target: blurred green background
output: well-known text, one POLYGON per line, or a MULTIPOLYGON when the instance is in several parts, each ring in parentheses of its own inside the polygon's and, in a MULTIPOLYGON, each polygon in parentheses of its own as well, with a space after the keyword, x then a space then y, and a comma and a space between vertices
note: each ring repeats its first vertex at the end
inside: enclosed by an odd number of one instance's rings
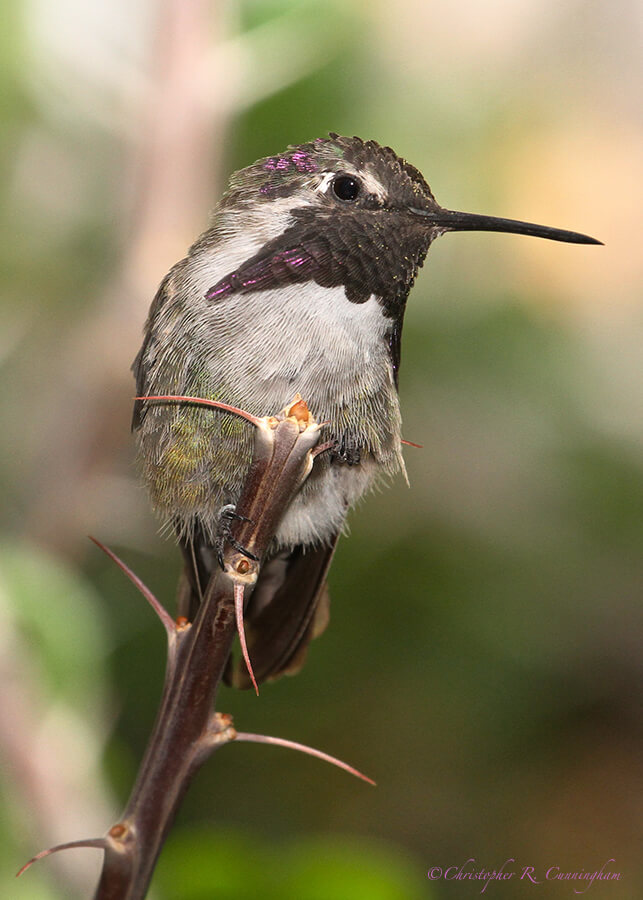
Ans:
MULTIPOLYGON (((505 235, 451 235, 435 243, 408 304, 400 384, 406 436, 424 449, 406 448, 410 490, 400 479, 357 509, 331 569, 332 622, 299 677, 264 687, 259 697, 222 690, 219 706, 243 729, 303 741, 342 757, 378 780, 374 789, 314 760, 283 750, 244 744, 224 748, 197 777, 159 864, 152 895, 160 900, 258 897, 312 900, 474 897, 480 884, 427 879, 428 868, 458 866, 473 858, 480 867, 566 871, 594 870, 610 859, 621 880, 592 886, 592 896, 629 900, 643 896, 643 717, 642 713, 643 471, 641 235, 640 5, 634 0, 491 0, 370 2, 151 0, 3 0, 0 251, 4 278, 0 356, 2 370, 0 612, 1 895, 23 900, 91 897, 101 854, 79 849, 40 863, 15 883, 17 867, 44 845, 104 833, 125 804, 154 716, 165 664, 163 631, 123 576, 85 537, 90 533, 110 544, 171 607, 180 560, 171 540, 162 538, 138 480, 129 425, 133 385, 129 371, 150 301, 161 278, 201 230, 231 170, 331 130, 386 142, 423 171, 442 205, 581 230, 605 241, 605 248, 571 246, 505 235)), ((531 898, 538 887, 516 879, 487 889, 495 898, 531 898)), ((539 890, 550 899, 572 897, 573 884, 547 881, 539 890)))

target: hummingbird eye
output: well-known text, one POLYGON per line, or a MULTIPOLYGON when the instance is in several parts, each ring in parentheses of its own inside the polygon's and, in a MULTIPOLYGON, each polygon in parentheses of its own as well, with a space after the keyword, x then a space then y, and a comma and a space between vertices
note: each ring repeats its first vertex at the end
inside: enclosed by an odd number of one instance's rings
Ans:
POLYGON ((338 175, 333 179, 332 186, 333 192, 338 199, 349 202, 353 201, 360 195, 361 184, 357 179, 349 175, 338 175))

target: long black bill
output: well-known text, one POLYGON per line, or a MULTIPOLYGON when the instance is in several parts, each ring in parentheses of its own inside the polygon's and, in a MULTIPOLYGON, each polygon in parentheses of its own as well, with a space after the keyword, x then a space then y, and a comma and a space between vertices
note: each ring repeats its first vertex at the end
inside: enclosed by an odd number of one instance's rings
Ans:
POLYGON ((410 211, 425 220, 427 225, 451 231, 491 231, 529 235, 557 241, 601 245, 601 241, 580 233, 535 224, 511 219, 448 210, 440 208, 436 210, 425 210, 414 208, 410 211))

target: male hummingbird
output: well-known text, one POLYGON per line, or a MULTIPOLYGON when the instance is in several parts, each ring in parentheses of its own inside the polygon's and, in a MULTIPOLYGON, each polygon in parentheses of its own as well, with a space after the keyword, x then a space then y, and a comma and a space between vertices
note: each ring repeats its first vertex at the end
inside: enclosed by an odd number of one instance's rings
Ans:
MULTIPOLYGON (((432 241, 444 232, 471 230, 510 232, 576 243, 601 243, 582 234, 522 222, 447 210, 439 206, 421 173, 386 146, 334 134, 289 149, 234 173, 208 229, 164 278, 150 308, 144 340, 133 366, 139 395, 188 395, 226 402, 259 416, 277 413, 299 392, 319 422, 327 422, 324 439, 333 446, 317 457, 311 474, 285 512, 245 612, 249 651, 257 682, 299 669, 311 639, 324 629, 329 615, 325 576, 348 510, 375 482, 402 469, 400 408, 397 388, 402 324, 408 295, 432 241)), ((175 530, 186 560, 178 611, 192 618, 215 565, 225 530, 225 515, 237 502, 253 451, 253 427, 236 416, 193 405, 160 404, 138 399, 133 418, 144 476, 155 507, 175 530)), ((240 687, 251 686, 245 666, 229 664, 228 680, 240 687)))

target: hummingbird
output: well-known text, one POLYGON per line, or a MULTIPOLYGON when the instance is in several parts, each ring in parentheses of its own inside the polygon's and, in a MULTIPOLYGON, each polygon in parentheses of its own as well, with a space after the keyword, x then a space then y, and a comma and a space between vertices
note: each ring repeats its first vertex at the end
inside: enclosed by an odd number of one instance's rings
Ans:
MULTIPOLYGON (((317 456, 312 472, 285 511, 244 612, 249 652, 257 682, 300 670, 312 638, 323 632, 328 620, 327 570, 350 508, 374 485, 404 469, 398 384, 402 327, 408 295, 433 240, 446 232, 479 230, 515 233, 574 243, 601 244, 587 235, 520 221, 448 210, 438 204, 421 172, 387 147, 370 140, 331 134, 258 161, 233 174, 208 228, 164 278, 150 307, 141 348, 133 364, 137 393, 132 422, 143 473, 154 507, 176 534, 186 563, 179 591, 179 613, 193 618, 218 559, 253 453, 253 426, 231 414, 193 405, 161 404, 139 398, 154 395, 181 395, 223 401, 258 416, 271 415, 285 407, 298 392, 324 427, 329 449, 317 456)), ((246 667, 230 658, 226 681, 242 689, 252 686, 246 667)))

